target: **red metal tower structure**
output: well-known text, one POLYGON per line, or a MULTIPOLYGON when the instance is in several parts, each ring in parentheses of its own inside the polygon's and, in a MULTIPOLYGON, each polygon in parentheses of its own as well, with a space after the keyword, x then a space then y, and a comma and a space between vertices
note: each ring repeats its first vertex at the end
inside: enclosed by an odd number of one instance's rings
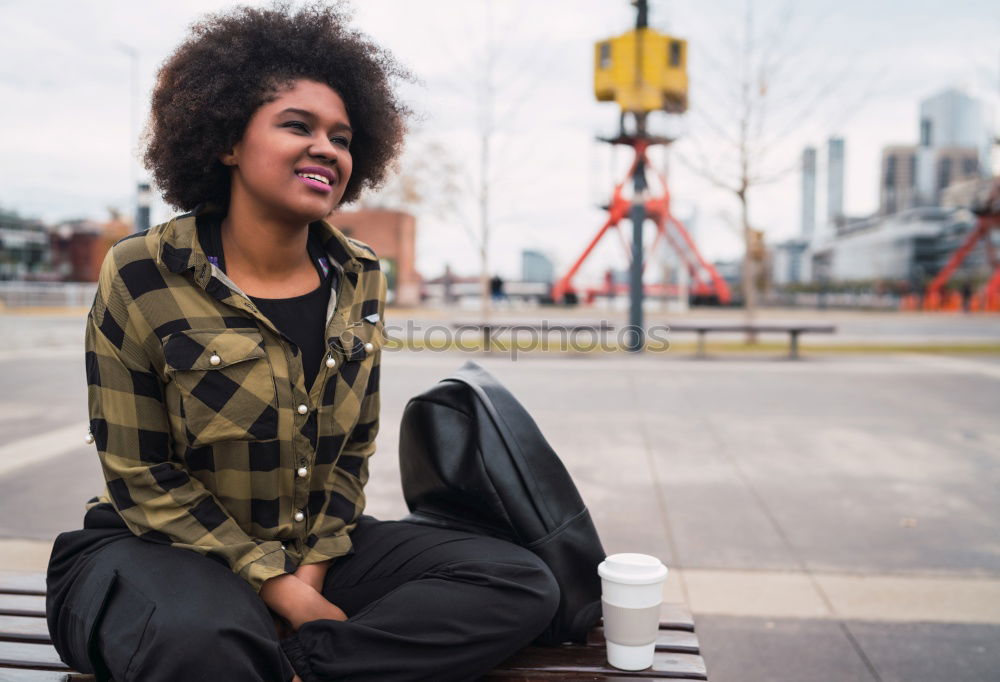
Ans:
MULTIPOLYGON (((656 174, 662 193, 658 196, 647 196, 643 202, 646 216, 653 220, 656 227, 656 236, 646 253, 654 253, 661 239, 665 240, 677 254, 690 277, 692 295, 704 299, 713 299, 722 304, 729 303, 731 296, 728 285, 713 266, 702 257, 694 241, 683 224, 671 211, 669 189, 665 175, 657 170, 656 174)), ((555 301, 564 301, 568 295, 579 296, 572 283, 574 277, 592 251, 609 230, 618 230, 620 221, 628 218, 633 202, 624 197, 624 188, 628 180, 633 177, 639 164, 651 168, 647 155, 648 148, 654 144, 669 144, 672 139, 647 136, 631 136, 622 134, 615 138, 601 138, 606 142, 631 146, 635 151, 635 157, 626 175, 613 189, 611 199, 607 207, 608 217, 597 233, 568 271, 554 286, 552 296, 555 301)), ((611 285, 606 283, 604 289, 590 289, 588 299, 597 294, 610 294, 615 292, 606 290, 611 285)), ((632 259, 625 235, 620 232, 627 258, 632 259)), ((640 267, 645 266, 645 257, 640 267)))
POLYGON ((974 228, 962 244, 952 255, 948 262, 929 284, 925 293, 923 304, 924 310, 948 310, 961 309, 961 295, 956 292, 945 292, 944 287, 955 272, 977 244, 983 242, 992 272, 990 277, 982 288, 973 297, 970 303, 971 310, 984 310, 1000 312, 1000 259, 997 255, 992 239, 993 230, 1000 230, 1000 178, 994 179, 985 200, 973 209, 978 217, 974 228))
MULTIPOLYGON (((637 12, 635 29, 599 42, 595 46, 595 96, 598 101, 615 101, 621 109, 621 130, 615 138, 600 138, 605 142, 633 147, 635 156, 626 177, 614 187, 607 209, 608 218, 567 273, 557 282, 553 290, 553 300, 570 303, 580 298, 571 281, 603 235, 627 218, 633 224, 633 238, 631 248, 624 234, 619 232, 630 261, 630 326, 642 329, 642 299, 647 289, 642 280, 647 251, 643 249, 643 224, 648 217, 656 225, 656 236, 648 252, 652 251, 664 238, 678 255, 692 282, 692 293, 697 297, 728 303, 731 297, 728 286, 711 264, 702 257, 689 233, 671 211, 669 190, 664 174, 656 172, 663 193, 657 196, 647 194, 646 170, 652 167, 647 156, 648 147, 658 144, 669 145, 673 139, 648 134, 646 128, 647 114, 657 110, 679 115, 687 109, 687 44, 685 40, 658 32, 648 26, 648 0, 632 0, 637 12), (630 201, 623 196, 623 189, 630 179, 635 190, 630 201), (635 121, 634 133, 625 133, 626 115, 635 121)), ((615 293, 615 283, 606 281, 604 289, 589 290, 588 299, 597 293, 615 293)), ((636 339, 629 350, 641 348, 641 339, 636 339)))

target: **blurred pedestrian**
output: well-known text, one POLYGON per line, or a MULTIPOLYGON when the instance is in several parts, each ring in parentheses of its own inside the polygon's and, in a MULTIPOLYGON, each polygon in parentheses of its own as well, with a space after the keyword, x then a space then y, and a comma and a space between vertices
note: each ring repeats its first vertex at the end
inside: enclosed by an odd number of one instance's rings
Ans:
POLYGON ((971 282, 967 279, 961 283, 962 310, 966 312, 970 311, 971 302, 973 294, 973 288, 971 282))
POLYGON ((452 270, 450 264, 446 264, 442 278, 443 294, 443 298, 445 305, 451 305, 455 302, 454 287, 455 278, 452 270))
POLYGON ((490 281, 491 297, 494 302, 498 302, 505 299, 506 297, 504 289, 504 280, 497 273, 490 281))

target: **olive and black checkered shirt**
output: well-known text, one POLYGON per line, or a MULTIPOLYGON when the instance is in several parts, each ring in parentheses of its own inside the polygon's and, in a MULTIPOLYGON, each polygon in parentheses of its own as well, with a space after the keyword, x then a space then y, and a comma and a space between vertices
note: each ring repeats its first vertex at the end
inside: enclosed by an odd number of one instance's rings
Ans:
POLYGON ((90 426, 107 484, 104 494, 89 503, 111 502, 131 530, 140 537, 192 550, 222 561, 258 591, 266 579, 351 552, 349 534, 365 506, 364 489, 378 425, 380 352, 383 340, 386 281, 374 252, 324 222, 315 222, 308 228, 322 240, 332 266, 341 269, 337 291, 331 293, 326 330, 326 356, 310 391, 306 390, 301 353, 206 255, 197 238, 196 211, 117 242, 106 257, 85 332, 90 426))

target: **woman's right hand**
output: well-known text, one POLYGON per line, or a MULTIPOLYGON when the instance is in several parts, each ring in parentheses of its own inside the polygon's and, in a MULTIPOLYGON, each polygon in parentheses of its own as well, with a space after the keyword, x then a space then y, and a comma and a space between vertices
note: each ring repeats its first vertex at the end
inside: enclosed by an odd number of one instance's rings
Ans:
POLYGON ((303 624, 314 620, 327 619, 346 621, 348 617, 341 609, 327 600, 318 592, 309 585, 292 574, 285 574, 265 581, 259 595, 271 609, 287 620, 294 630, 298 630, 303 624))

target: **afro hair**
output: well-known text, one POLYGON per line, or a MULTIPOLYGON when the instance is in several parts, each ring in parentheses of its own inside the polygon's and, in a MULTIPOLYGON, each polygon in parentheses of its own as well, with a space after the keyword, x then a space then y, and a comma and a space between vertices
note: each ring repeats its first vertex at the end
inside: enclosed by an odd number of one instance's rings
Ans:
POLYGON ((190 35, 160 68, 152 95, 150 118, 146 133, 144 161, 167 202, 185 211, 205 202, 228 206, 231 170, 218 157, 240 140, 253 113, 295 80, 308 79, 329 85, 344 100, 354 133, 352 143, 353 170, 341 203, 353 203, 364 188, 378 188, 400 152, 410 111, 393 92, 397 81, 413 78, 390 54, 347 25, 348 16, 342 5, 311 4, 293 10, 284 2, 267 8, 242 7, 209 16, 192 26, 190 35))

